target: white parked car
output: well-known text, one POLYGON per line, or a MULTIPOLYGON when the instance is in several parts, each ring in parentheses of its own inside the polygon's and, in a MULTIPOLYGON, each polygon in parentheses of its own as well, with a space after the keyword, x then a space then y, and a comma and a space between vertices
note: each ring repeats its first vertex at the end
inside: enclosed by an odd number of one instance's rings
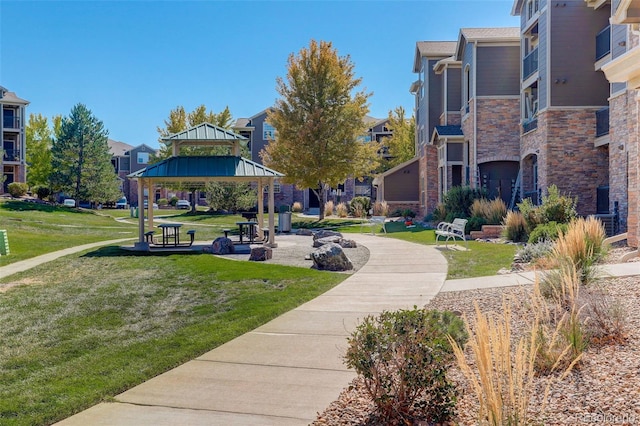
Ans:
POLYGON ((125 197, 123 197, 119 199, 115 204, 116 209, 126 209, 128 206, 127 198, 125 197))
POLYGON ((191 205, 189 201, 187 200, 178 200, 176 203, 176 208, 181 209, 190 209, 191 207, 191 205))
MULTIPOLYGON (((144 209, 147 209, 148 207, 148 200, 144 200, 144 209)), ((152 206, 154 210, 159 208, 157 203, 153 203, 152 206)))
POLYGON ((76 207, 76 201, 73 199, 66 199, 63 201, 63 205, 67 207, 76 207))

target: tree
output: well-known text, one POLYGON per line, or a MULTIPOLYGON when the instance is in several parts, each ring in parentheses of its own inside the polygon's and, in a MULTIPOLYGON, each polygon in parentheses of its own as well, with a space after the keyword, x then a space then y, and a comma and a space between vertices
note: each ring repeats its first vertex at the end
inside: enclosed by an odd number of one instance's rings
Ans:
POLYGON ((87 200, 101 203, 116 200, 120 192, 116 174, 111 163, 111 156, 107 142, 108 131, 104 127, 102 121, 98 120, 84 104, 78 104, 72 108, 69 116, 61 119, 58 132, 51 148, 53 172, 51 176, 52 189, 63 192, 78 200, 87 200))
POLYGON ((289 55, 287 79, 277 78, 277 91, 282 97, 268 113, 267 122, 276 128, 276 138, 268 144, 261 154, 265 164, 285 174, 284 182, 296 184, 300 189, 312 189, 320 201, 320 220, 324 218, 325 187, 336 187, 350 177, 362 177, 374 170, 377 162, 375 144, 366 144, 359 142, 358 137, 366 132, 364 118, 368 112, 367 100, 371 94, 361 91, 355 92, 362 79, 354 77, 354 67, 349 56, 340 57, 330 42, 318 42, 311 40, 309 48, 303 48, 297 56, 289 55))
MULTIPOLYGON (((228 106, 221 112, 216 114, 212 111, 207 111, 205 105, 200 105, 191 112, 187 114, 183 106, 179 106, 170 111, 168 120, 164 120, 165 127, 156 127, 159 134, 159 140, 171 135, 185 130, 190 127, 196 126, 203 123, 208 123, 226 129, 230 129, 232 122, 232 116, 228 106)), ((181 149, 180 155, 222 155, 229 154, 229 147, 213 146, 215 147, 186 147, 181 149)), ((189 191, 192 195, 192 200, 195 200, 195 192, 201 187, 190 182, 172 184, 171 188, 180 191, 189 191)), ((161 147, 157 155, 152 158, 151 162, 156 162, 168 158, 172 156, 172 149, 170 145, 166 145, 161 143, 161 147)), ((191 202, 191 212, 196 212, 196 202, 191 202)))
POLYGON ((26 136, 26 161, 28 165, 27 184, 32 188, 36 186, 48 186, 50 177, 52 172, 52 158, 51 149, 53 141, 52 131, 49 126, 48 119, 40 114, 35 114, 31 113, 25 130, 26 136))
POLYGON ((386 147, 389 157, 387 161, 383 162, 381 171, 385 171, 390 169, 411 159, 416 155, 415 150, 415 117, 412 115, 410 119, 405 118, 405 112, 404 108, 400 106, 393 111, 389 111, 388 122, 388 128, 393 132, 392 136, 383 138, 381 144, 386 147))
POLYGON ((226 210, 235 213, 244 210, 248 210, 254 207, 257 201, 257 196, 256 191, 252 189, 248 183, 224 182, 209 182, 205 185, 206 197, 207 203, 212 210, 226 210))

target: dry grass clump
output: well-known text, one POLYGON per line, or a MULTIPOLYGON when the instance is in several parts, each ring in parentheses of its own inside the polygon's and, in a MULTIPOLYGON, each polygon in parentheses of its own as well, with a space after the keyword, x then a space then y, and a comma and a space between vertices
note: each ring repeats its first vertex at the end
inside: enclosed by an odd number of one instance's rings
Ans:
POLYGON ((503 237, 514 242, 523 242, 527 241, 528 236, 527 229, 527 225, 524 216, 520 212, 512 211, 507 212, 503 222, 504 228, 503 237))
POLYGON ((337 205, 335 209, 336 211, 336 215, 341 218, 346 218, 348 215, 348 207, 346 203, 342 202, 337 205))
POLYGON ((373 215, 376 216, 387 216, 388 212, 388 206, 386 201, 381 201, 383 202, 376 201, 373 205, 373 215))
POLYGON ((324 215, 325 217, 332 216, 334 212, 334 202, 332 201, 326 201, 324 205, 324 215))
POLYGON ((291 211, 294 212, 299 213, 303 211, 303 207, 301 203, 299 202, 294 202, 292 206, 291 211))
POLYGON ((496 224, 501 224, 504 218, 507 214, 507 209, 506 205, 502 199, 498 198, 492 200, 482 199, 475 199, 472 204, 470 210, 472 217, 480 217, 485 219, 487 224, 498 225, 496 224))

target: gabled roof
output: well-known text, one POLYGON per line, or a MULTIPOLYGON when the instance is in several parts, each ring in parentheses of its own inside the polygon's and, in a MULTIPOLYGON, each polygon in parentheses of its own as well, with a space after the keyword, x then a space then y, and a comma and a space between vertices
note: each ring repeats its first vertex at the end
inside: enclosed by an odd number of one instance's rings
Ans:
POLYGON ((0 99, 0 103, 3 104, 11 104, 28 105, 30 102, 17 97, 15 93, 14 92, 6 91, 0 99))
POLYGON ((460 139, 464 137, 462 129, 460 125, 446 125, 442 126, 435 126, 430 142, 433 144, 435 140, 441 138, 460 139))
POLYGON ((169 158, 128 175, 129 178, 157 178, 165 180, 185 180, 194 181, 200 178, 204 180, 215 178, 232 180, 236 178, 245 180, 258 178, 283 177, 283 174, 245 158, 236 156, 180 156, 169 158))
POLYGON ((165 143, 180 142, 227 142, 241 141, 248 142, 247 138, 231 131, 208 123, 202 123, 181 132, 171 135, 167 137, 161 138, 161 142, 165 143))
POLYGON ((488 42, 492 43, 501 42, 507 42, 520 43, 520 27, 501 27, 499 28, 462 28, 460 31, 455 54, 457 60, 462 60, 462 53, 465 45, 470 42, 488 42))
POLYGON ((107 142, 109 149, 110 154, 113 156, 123 156, 129 151, 134 148, 133 146, 122 142, 111 139, 108 139, 107 142))
POLYGON ((251 120, 248 118, 238 118, 236 121, 236 122, 233 127, 235 129, 243 129, 249 127, 253 127, 251 126, 250 126, 251 120))
POLYGON ((416 50, 415 54, 413 72, 416 73, 420 72, 421 64, 421 57, 440 58, 449 57, 455 53, 456 47, 456 41, 418 41, 416 44, 416 50))

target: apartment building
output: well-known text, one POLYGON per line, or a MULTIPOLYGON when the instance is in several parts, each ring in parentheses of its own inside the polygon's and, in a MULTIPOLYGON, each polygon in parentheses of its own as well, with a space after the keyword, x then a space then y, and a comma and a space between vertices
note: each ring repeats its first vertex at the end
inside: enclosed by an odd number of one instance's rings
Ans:
MULTIPOLYGON (((276 135, 276 129, 266 121, 268 109, 266 109, 248 118, 238 118, 232 130, 249 139, 249 148, 252 161, 262 164, 260 153, 276 135)), ((276 183, 274 190, 276 206, 281 205, 291 206, 295 202, 301 203, 305 211, 316 214, 321 205, 318 198, 311 189, 301 190, 290 184, 276 183)), ((366 177, 362 180, 350 178, 335 188, 329 188, 326 199, 336 203, 349 201, 356 196, 366 196, 375 199, 375 188, 373 184, 373 177, 366 177)), ((393 135, 388 126, 388 119, 379 119, 367 116, 364 120, 369 129, 360 139, 363 143, 380 142, 383 138, 393 135)), ((385 155, 382 150, 381 155, 385 155)))
MULTIPOLYGON (((108 146, 112 157, 111 161, 119 180, 122 193, 130 202, 137 200, 137 181, 128 179, 127 176, 148 166, 151 157, 157 153, 157 150, 145 144, 134 146, 116 140, 108 139, 108 146)), ((167 198, 166 190, 160 188, 156 188, 151 195, 151 200, 156 201, 160 198, 167 198)), ((149 197, 148 189, 145 189, 144 197, 149 197)))
MULTIPOLYGON (((625 204, 619 205, 622 225, 626 217, 626 228, 628 235, 628 245, 638 248, 640 238, 640 162, 638 158, 640 153, 640 0, 613 0, 611 1, 588 1, 589 6, 610 11, 609 44, 609 51, 601 68, 611 84, 611 93, 609 101, 609 123, 610 197, 623 199, 624 193, 628 194, 625 204)), ((603 43, 606 49, 607 44, 603 43)))
MULTIPOLYGON (((520 151, 522 176, 521 187, 523 197, 528 197, 537 202, 545 189, 554 184, 563 192, 578 198, 577 211, 583 215, 607 212, 613 202, 626 203, 621 192, 615 192, 617 199, 609 199, 608 193, 610 177, 610 149, 604 126, 598 124, 607 121, 610 91, 609 83, 600 69, 603 59, 597 49, 600 34, 609 24, 609 11, 604 8, 592 8, 585 0, 515 0, 512 13, 521 18, 521 130, 520 151)), ((626 170, 626 164, 617 164, 618 169, 626 170)))
POLYGON ((0 193, 7 192, 8 185, 13 182, 26 182, 26 178, 27 168, 25 159, 26 151, 26 144, 25 127, 27 119, 26 112, 26 107, 30 102, 20 98, 13 92, 8 91, 5 87, 0 86, 0 106, 2 110, 2 119, 0 122, 0 133, 2 136, 2 157, 0 157, 0 165, 4 179, 4 183, 0 188, 0 193))
POLYGON ((519 60, 520 36, 518 28, 462 28, 457 42, 417 42, 414 69, 420 77, 409 89, 416 96, 417 150, 420 163, 421 213, 426 214, 432 211, 451 187, 465 185, 484 188, 491 197, 501 197, 507 204, 511 201, 519 170, 519 123, 520 109, 519 60))

